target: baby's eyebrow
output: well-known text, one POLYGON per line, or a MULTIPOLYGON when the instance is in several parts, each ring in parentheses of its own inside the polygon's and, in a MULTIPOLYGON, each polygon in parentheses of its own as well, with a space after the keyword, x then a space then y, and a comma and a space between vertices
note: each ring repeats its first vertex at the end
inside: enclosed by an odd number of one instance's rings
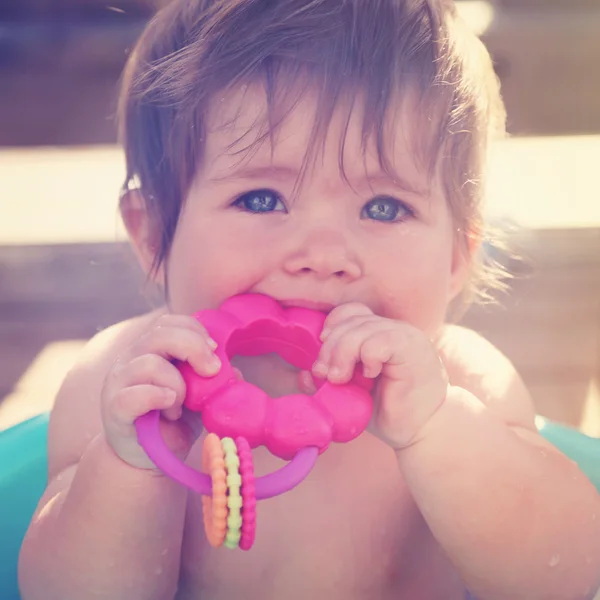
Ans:
POLYGON ((210 177, 208 181, 215 182, 219 182, 232 179, 260 179, 265 178, 283 180, 297 179, 299 175, 299 170, 291 166, 270 164, 271 165, 249 166, 251 165, 241 166, 227 171, 223 174, 210 177))
MULTIPOLYGON (((267 179, 283 181, 297 181, 300 174, 300 170, 290 165, 278 164, 270 164, 266 165, 247 165, 238 167, 226 172, 221 175, 216 175, 209 178, 209 182, 221 182, 234 179, 243 179, 247 180, 258 179, 267 179)), ((401 191, 415 195, 424 196, 430 195, 427 186, 417 185, 396 173, 390 174, 380 171, 375 173, 365 173, 360 179, 359 184, 367 187, 375 185, 386 185, 394 187, 401 191)))
POLYGON ((376 173, 367 173, 363 180, 366 185, 390 185, 404 192, 419 196, 428 196, 430 192, 429 188, 423 184, 419 185, 410 181, 406 178, 401 176, 397 173, 391 174, 384 172, 380 172, 376 173))

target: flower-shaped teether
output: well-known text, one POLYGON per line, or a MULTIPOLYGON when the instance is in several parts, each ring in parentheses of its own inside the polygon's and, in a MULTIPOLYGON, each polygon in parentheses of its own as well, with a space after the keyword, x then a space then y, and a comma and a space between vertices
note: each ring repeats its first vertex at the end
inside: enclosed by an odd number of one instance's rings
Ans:
MULTIPOLYGON (((331 442, 347 442, 357 437, 366 427, 371 417, 372 403, 369 393, 372 382, 357 371, 350 383, 341 385, 316 380, 317 390, 314 395, 294 394, 274 399, 255 385, 237 378, 229 359, 236 355, 253 356, 274 352, 299 369, 310 370, 318 355, 321 345, 319 338, 325 318, 323 313, 303 308, 283 308, 271 297, 250 294, 231 297, 217 310, 200 311, 194 315, 218 344, 216 352, 223 365, 215 377, 200 377, 188 363, 178 365, 186 384, 185 407, 201 413, 206 430, 223 438, 245 438, 252 448, 263 445, 273 454, 291 462, 278 471, 255 480, 257 499, 270 497, 287 491, 304 479, 314 464, 318 454, 326 450, 331 442)), ((136 420, 138 440, 155 464, 168 475, 202 494, 211 495, 211 481, 208 475, 196 471, 183 463, 170 452, 159 435, 159 411, 153 411, 136 420)))

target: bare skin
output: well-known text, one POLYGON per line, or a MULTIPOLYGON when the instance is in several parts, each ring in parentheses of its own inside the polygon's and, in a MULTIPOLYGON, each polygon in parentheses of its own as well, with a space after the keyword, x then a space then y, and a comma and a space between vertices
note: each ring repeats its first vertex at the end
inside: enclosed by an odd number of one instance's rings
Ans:
MULTIPOLYGON (((259 536, 252 552, 216 550, 209 547, 203 532, 201 509, 198 496, 183 493, 165 479, 125 465, 105 447, 95 463, 113 479, 122 470, 126 479, 135 471, 139 479, 131 484, 132 501, 140 503, 139 489, 146 486, 156 497, 139 505, 139 517, 149 535, 136 539, 127 550, 127 556, 153 556, 157 566, 153 575, 117 572, 118 555, 109 561, 110 569, 130 595, 132 589, 147 588, 148 579, 159 593, 138 596, 143 598, 216 599, 243 596, 249 598, 384 598, 463 599, 466 588, 457 570, 431 532, 411 494, 392 450, 367 432, 350 444, 331 447, 319 460, 310 478, 287 495, 259 503, 259 536), (167 583, 162 580, 172 554, 175 579, 167 583), (163 514, 163 523, 151 526, 151 515, 163 514), (182 546, 180 562, 176 559, 180 542, 182 546)), ((156 318, 156 313, 123 324, 99 336, 91 345, 84 359, 66 381, 53 412, 50 433, 50 475, 52 482, 43 498, 23 551, 25 564, 35 538, 59 526, 59 515, 43 516, 53 497, 63 503, 78 469, 82 471, 81 454, 90 455, 89 440, 101 438, 100 391, 98 384, 118 353, 156 318), (88 396, 82 400, 73 390, 88 389, 88 396)), ((461 385, 488 399, 494 410, 503 411, 522 394, 520 406, 530 406, 523 386, 507 368, 508 362, 478 335, 456 327, 447 327, 437 342, 453 385, 461 385), (499 376, 492 380, 472 362, 474 354, 485 358, 485 373, 489 367, 489 360, 496 358, 499 376)), ((257 474, 271 472, 280 462, 260 448, 254 452, 257 474)), ((45 587, 44 598, 84 598, 78 592, 68 595, 73 582, 66 582, 65 588, 53 597, 45 587)), ((38 573, 56 568, 57 553, 50 553, 37 566, 38 573)), ((38 597, 22 565, 23 598, 38 597)), ((118 535, 117 548, 126 542, 126 525, 121 530, 111 527, 112 536, 118 535)), ((187 462, 199 468, 199 444, 194 445, 187 462)), ((97 473, 81 473, 82 481, 97 479, 97 473)), ((114 547, 115 540, 103 539, 95 543, 114 547)), ((82 585, 87 593, 93 587, 89 578, 82 585)), ((92 552, 82 558, 84 567, 92 557, 92 552)), ((104 496, 114 495, 114 491, 104 490, 104 496)), ((120 598, 112 593, 101 597, 120 598)), ((109 520, 114 524, 114 509, 109 520)), ((564 599, 576 596, 555 595, 564 599)))
MULTIPOLYGON (((343 446, 333 446, 320 458, 309 480, 285 496, 258 503, 259 533, 255 547, 248 553, 212 549, 206 542, 202 521, 202 510, 198 496, 187 494, 179 586, 176 598, 232 598, 242 594, 249 598, 303 598, 310 594, 317 598, 340 598, 393 597, 462 598, 464 587, 452 566, 431 535, 400 476, 393 451, 366 432, 358 440, 343 446), (348 523, 353 523, 352 536, 349 541, 348 523), (432 571, 440 575, 431 578, 432 571)), ((56 478, 39 505, 41 509, 54 495, 66 492, 74 474, 70 462, 79 461, 90 441, 101 434, 100 393, 98 382, 119 353, 157 317, 153 314, 122 324, 96 339, 88 350, 88 356, 65 383, 53 412, 50 434, 50 476, 56 478), (85 402, 72 396, 71 385, 90 390, 85 402), (59 437, 60 444, 51 443, 59 437)), ((259 448, 255 453, 255 467, 258 474, 273 471, 281 462, 259 448)), ((187 463, 199 469, 200 444, 195 444, 187 463)), ((174 502, 171 511, 181 510, 182 502, 177 491, 170 489, 174 502)), ((44 527, 43 519, 37 526, 44 527)))
MULTIPOLYGON (((376 152, 362 150, 361 120, 333 117, 321 158, 294 192, 314 103, 309 95, 296 105, 273 143, 240 161, 236 139, 247 143, 266 108, 259 88, 225 97, 210 117, 215 127, 207 133, 205 159, 184 204, 167 261, 155 275, 159 284, 168 283, 168 309, 122 324, 96 336, 64 383, 51 418, 49 446, 50 481, 27 534, 19 562, 23 599, 205 600, 238 598, 388 598, 460 600, 468 589, 482 600, 586 599, 593 595, 600 573, 600 497, 574 464, 538 436, 530 397, 509 361, 477 334, 444 324, 448 306, 466 283, 473 249, 458 236, 440 181, 431 182, 413 160, 406 133, 410 128, 410 105, 401 105, 392 124, 400 133, 391 149, 399 181, 377 171, 376 152), (239 293, 264 293, 289 306, 312 301, 327 313, 323 347, 312 372, 340 384, 358 367, 373 380, 374 417, 367 432, 350 444, 328 449, 306 481, 291 493, 259 504, 259 539, 251 553, 209 549, 202 530, 198 500, 154 469, 135 439, 134 418, 152 409, 161 409, 163 434, 173 449, 198 468, 197 424, 182 407, 186 387, 170 359, 188 360, 199 374, 215 373, 208 334, 189 316, 198 309, 218 307, 226 298, 239 293), (347 179, 339 171, 339 151, 342 132, 345 136, 347 179)), ((242 376, 276 396, 296 391, 305 377, 271 356, 236 362, 242 376)), ((131 193, 123 200, 122 215, 143 269, 150 273, 157 232, 139 194, 131 193)), ((255 460, 259 475, 273 470, 278 461, 258 449, 255 460)))

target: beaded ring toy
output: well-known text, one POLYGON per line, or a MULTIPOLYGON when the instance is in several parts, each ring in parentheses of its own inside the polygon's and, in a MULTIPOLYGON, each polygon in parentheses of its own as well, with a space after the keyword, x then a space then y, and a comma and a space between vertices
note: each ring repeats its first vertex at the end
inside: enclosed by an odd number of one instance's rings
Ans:
POLYGON ((229 546, 249 549, 253 544, 255 532, 255 501, 285 493, 299 484, 311 471, 319 454, 325 451, 331 442, 347 442, 357 437, 366 427, 371 417, 372 404, 369 392, 373 383, 357 369, 350 383, 338 385, 315 379, 317 390, 312 397, 301 393, 273 399, 257 386, 237 378, 229 359, 236 355, 255 356, 274 352, 299 369, 310 371, 322 347, 319 338, 325 318, 321 312, 299 307, 284 308, 273 299, 264 295, 247 294, 230 298, 217 310, 200 311, 195 315, 218 345, 215 352, 223 365, 215 377, 200 377, 188 363, 176 363, 186 383, 185 407, 201 413, 203 425, 209 433, 203 447, 203 467, 209 474, 199 472, 185 464, 170 451, 159 433, 159 411, 152 411, 136 419, 136 430, 139 442, 155 465, 173 479, 202 495, 209 539, 213 545, 221 545, 227 537, 229 546), (276 472, 254 479, 250 449, 264 444, 271 453, 290 462, 276 472), (227 516, 223 525, 223 477, 226 483, 225 504, 227 516))

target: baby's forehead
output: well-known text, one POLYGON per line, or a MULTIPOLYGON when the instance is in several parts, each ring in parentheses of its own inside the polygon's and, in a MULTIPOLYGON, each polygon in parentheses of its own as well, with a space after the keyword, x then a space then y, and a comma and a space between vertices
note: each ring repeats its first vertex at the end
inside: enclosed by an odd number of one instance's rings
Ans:
MULTIPOLYGON (((234 167, 273 163, 296 166, 304 160, 308 152, 315 151, 315 164, 330 162, 343 163, 343 172, 377 173, 381 171, 381 158, 375 134, 364 138, 363 124, 365 116, 360 102, 352 104, 342 101, 336 107, 315 143, 311 138, 313 127, 318 118, 318 95, 309 89, 295 94, 291 91, 288 98, 270 106, 263 86, 245 84, 219 95, 212 103, 207 114, 206 133, 204 153, 204 170, 223 177, 234 167)), ((419 187, 418 183, 426 175, 415 150, 415 126, 414 103, 408 95, 398 101, 388 115, 383 139, 385 146, 383 150, 392 170, 403 178, 414 182, 414 187, 419 187)))

